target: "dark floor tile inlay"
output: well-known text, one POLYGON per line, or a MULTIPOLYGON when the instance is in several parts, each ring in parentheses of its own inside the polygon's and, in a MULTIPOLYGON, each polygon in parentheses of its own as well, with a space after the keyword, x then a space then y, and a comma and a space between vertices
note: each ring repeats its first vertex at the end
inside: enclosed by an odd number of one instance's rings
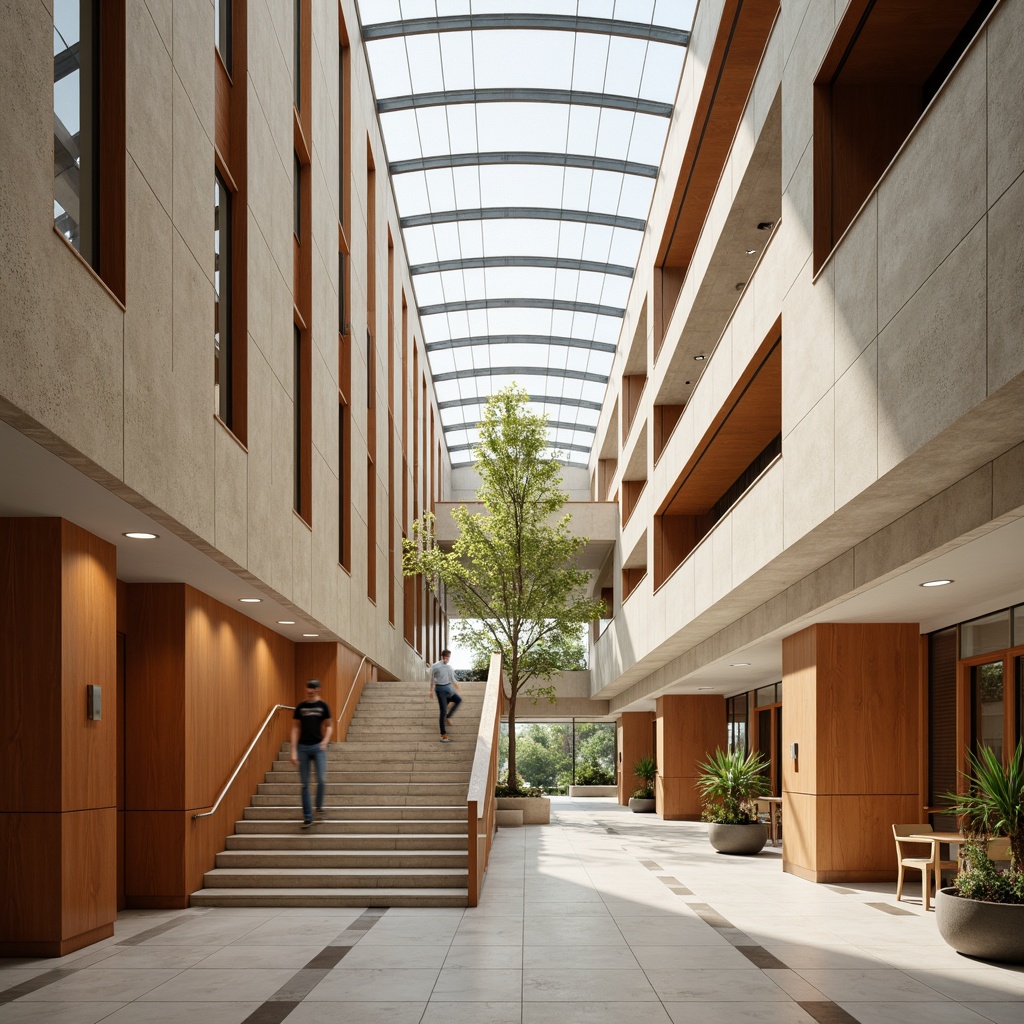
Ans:
POLYGON ((184 924, 194 922, 199 915, 195 914, 183 915, 126 938, 115 944, 119 946, 137 946, 184 924))
POLYGON ((649 860, 645 860, 641 859, 639 863, 646 868, 653 871, 661 871, 662 869, 659 864, 653 861, 649 860))
POLYGON ((692 891, 685 887, 676 885, 678 886, 670 886, 671 891, 675 894, 681 896, 691 896, 693 895, 692 891))
POLYGON ((763 947, 758 945, 737 945, 736 949, 741 953, 755 966, 763 970, 788 969, 786 965, 778 958, 763 947))
POLYGON ((52 970, 20 983, 10 988, 0 991, 0 1005, 11 1002, 17 999, 63 979, 77 973, 77 968, 62 968, 52 970))
POLYGON ((306 965, 306 969, 333 969, 351 949, 351 945, 332 945, 324 948, 306 965))
POLYGON ((263 1003, 245 1019, 241 1024, 281 1024, 298 1006, 299 1002, 273 1001, 263 1003))
POLYGON ((307 969, 300 970, 294 975, 271 996, 269 1001, 276 1002, 301 1002, 329 973, 328 969, 307 969))
POLYGON ((867 903, 866 905, 891 915, 896 916, 913 916, 913 912, 883 903, 867 903))
POLYGON ((819 1024, 858 1024, 857 1018, 850 1014, 837 1004, 833 1002, 817 1001, 812 1002, 808 1001, 797 1004, 819 1024))
POLYGON ((690 906, 707 925, 718 930, 735 928, 724 916, 723 916, 706 903, 691 903, 690 906))

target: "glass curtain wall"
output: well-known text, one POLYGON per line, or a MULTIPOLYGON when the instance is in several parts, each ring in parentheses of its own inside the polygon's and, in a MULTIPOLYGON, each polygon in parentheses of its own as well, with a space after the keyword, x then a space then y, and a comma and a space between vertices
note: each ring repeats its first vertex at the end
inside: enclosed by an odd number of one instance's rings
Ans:
MULTIPOLYGON (((569 722, 547 723, 516 723, 516 758, 518 774, 526 785, 543 789, 545 793, 566 794, 570 785, 615 785, 616 741, 615 723, 573 720, 569 722)), ((508 773, 508 724, 502 722, 499 755, 499 775, 508 773)))

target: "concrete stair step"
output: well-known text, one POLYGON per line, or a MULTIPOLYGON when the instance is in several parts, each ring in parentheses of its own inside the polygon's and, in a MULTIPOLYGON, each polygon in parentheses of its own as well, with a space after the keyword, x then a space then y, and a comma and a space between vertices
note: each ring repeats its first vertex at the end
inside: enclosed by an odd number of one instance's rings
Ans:
MULTIPOLYGON (((421 796, 447 797, 465 799, 468 779, 461 783, 429 783, 407 782, 396 783, 374 782, 359 783, 355 782, 324 783, 325 792, 328 797, 380 795, 389 798, 414 795, 421 796)), ((258 788, 259 795, 280 795, 300 793, 300 783, 294 779, 288 782, 274 783, 259 783, 258 788)))
POLYGON ((265 888, 201 889, 191 895, 191 906, 228 907, 232 906, 257 907, 465 907, 469 899, 466 888, 383 888, 324 889, 295 887, 265 888))
MULTIPOLYGON (((465 841, 466 833, 465 814, 462 820, 424 819, 395 820, 364 818, 344 820, 329 819, 315 826, 317 835, 348 836, 358 837, 371 835, 385 841, 396 836, 412 836, 461 837, 460 841, 465 841)), ((235 834, 228 838, 228 843, 241 836, 274 835, 280 838, 301 834, 300 821, 296 819, 279 820, 259 819, 241 819, 235 823, 235 834)))
MULTIPOLYGON (((377 783, 387 784, 406 783, 427 783, 468 784, 469 771, 448 771, 428 772, 371 770, 355 771, 327 771, 326 784, 377 783)), ((265 783, 272 784, 297 783, 297 770, 290 766, 288 771, 269 771, 265 777, 265 783)))
POLYGON ((245 833, 228 836, 227 851, 254 850, 269 850, 281 852, 296 850, 337 851, 345 850, 406 851, 437 850, 464 851, 468 842, 464 826, 459 833, 383 833, 365 830, 360 833, 342 833, 327 831, 328 823, 316 823, 312 829, 305 830, 297 829, 291 832, 245 833))
MULTIPOLYGON (((325 801, 325 809, 330 812, 339 807, 381 806, 414 807, 439 805, 438 795, 425 795, 407 794, 397 795, 389 800, 382 794, 359 795, 355 794, 346 794, 333 797, 328 795, 325 801)), ((281 807, 298 807, 296 790, 291 793, 266 795, 256 794, 252 799, 252 806, 256 808, 281 807)), ((465 800, 465 792, 461 800, 465 800)))
MULTIPOLYGON (((358 806, 328 807, 329 823, 341 823, 345 821, 387 820, 400 821, 417 821, 430 820, 451 822, 456 821, 466 824, 467 806, 437 805, 393 806, 374 804, 358 806)), ((244 819, 251 820, 301 821, 302 813, 300 805, 296 804, 268 805, 259 807, 251 806, 244 809, 244 819)))
POLYGON ((424 869, 430 871, 449 868, 466 868, 468 854, 464 851, 426 850, 405 851, 391 850, 338 850, 296 849, 292 850, 227 850, 217 855, 216 869, 264 869, 275 872, 287 869, 342 871, 353 869, 369 869, 373 871, 424 869))
POLYGON ((333 889, 338 888, 362 888, 369 891, 378 888, 466 888, 468 870, 456 868, 349 868, 336 870, 314 867, 310 868, 283 868, 274 871, 258 868, 216 868, 204 874, 204 888, 247 888, 256 886, 267 889, 296 887, 333 889))

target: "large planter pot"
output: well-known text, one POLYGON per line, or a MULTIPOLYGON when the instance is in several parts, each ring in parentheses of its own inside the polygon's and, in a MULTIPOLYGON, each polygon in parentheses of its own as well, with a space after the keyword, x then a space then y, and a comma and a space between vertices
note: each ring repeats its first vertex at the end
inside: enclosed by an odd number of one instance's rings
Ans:
POLYGON ((749 855, 760 853, 767 841, 768 835, 765 824, 755 822, 750 824, 729 824, 709 823, 709 839, 713 847, 722 854, 749 855))
POLYGON ((521 810, 523 814, 523 824, 550 824, 550 799, 546 797, 496 797, 497 810, 521 810))
POLYGON ((1024 964, 1024 905, 991 903, 961 897, 951 888, 942 888, 937 894, 935 906, 936 924, 943 939, 959 953, 984 960, 1017 964, 1024 964))
POLYGON ((656 809, 656 800, 653 798, 643 798, 631 797, 628 802, 629 808, 635 813, 654 813, 656 809))

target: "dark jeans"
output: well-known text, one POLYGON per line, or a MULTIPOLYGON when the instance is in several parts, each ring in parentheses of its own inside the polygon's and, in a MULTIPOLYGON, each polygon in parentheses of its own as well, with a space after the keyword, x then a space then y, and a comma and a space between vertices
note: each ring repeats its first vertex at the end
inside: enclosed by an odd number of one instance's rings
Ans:
POLYGON ((303 815, 305 821, 311 821, 313 817, 309 792, 310 766, 312 761, 315 767, 317 779, 316 808, 318 812, 323 810, 326 776, 326 750, 322 749, 319 744, 300 744, 297 747, 300 777, 303 815))
POLYGON ((439 727, 441 735, 446 735, 446 718, 454 715, 463 700, 456 690, 450 685, 436 687, 434 692, 439 704, 439 727), (448 708, 452 704, 456 705, 449 714, 448 708))

